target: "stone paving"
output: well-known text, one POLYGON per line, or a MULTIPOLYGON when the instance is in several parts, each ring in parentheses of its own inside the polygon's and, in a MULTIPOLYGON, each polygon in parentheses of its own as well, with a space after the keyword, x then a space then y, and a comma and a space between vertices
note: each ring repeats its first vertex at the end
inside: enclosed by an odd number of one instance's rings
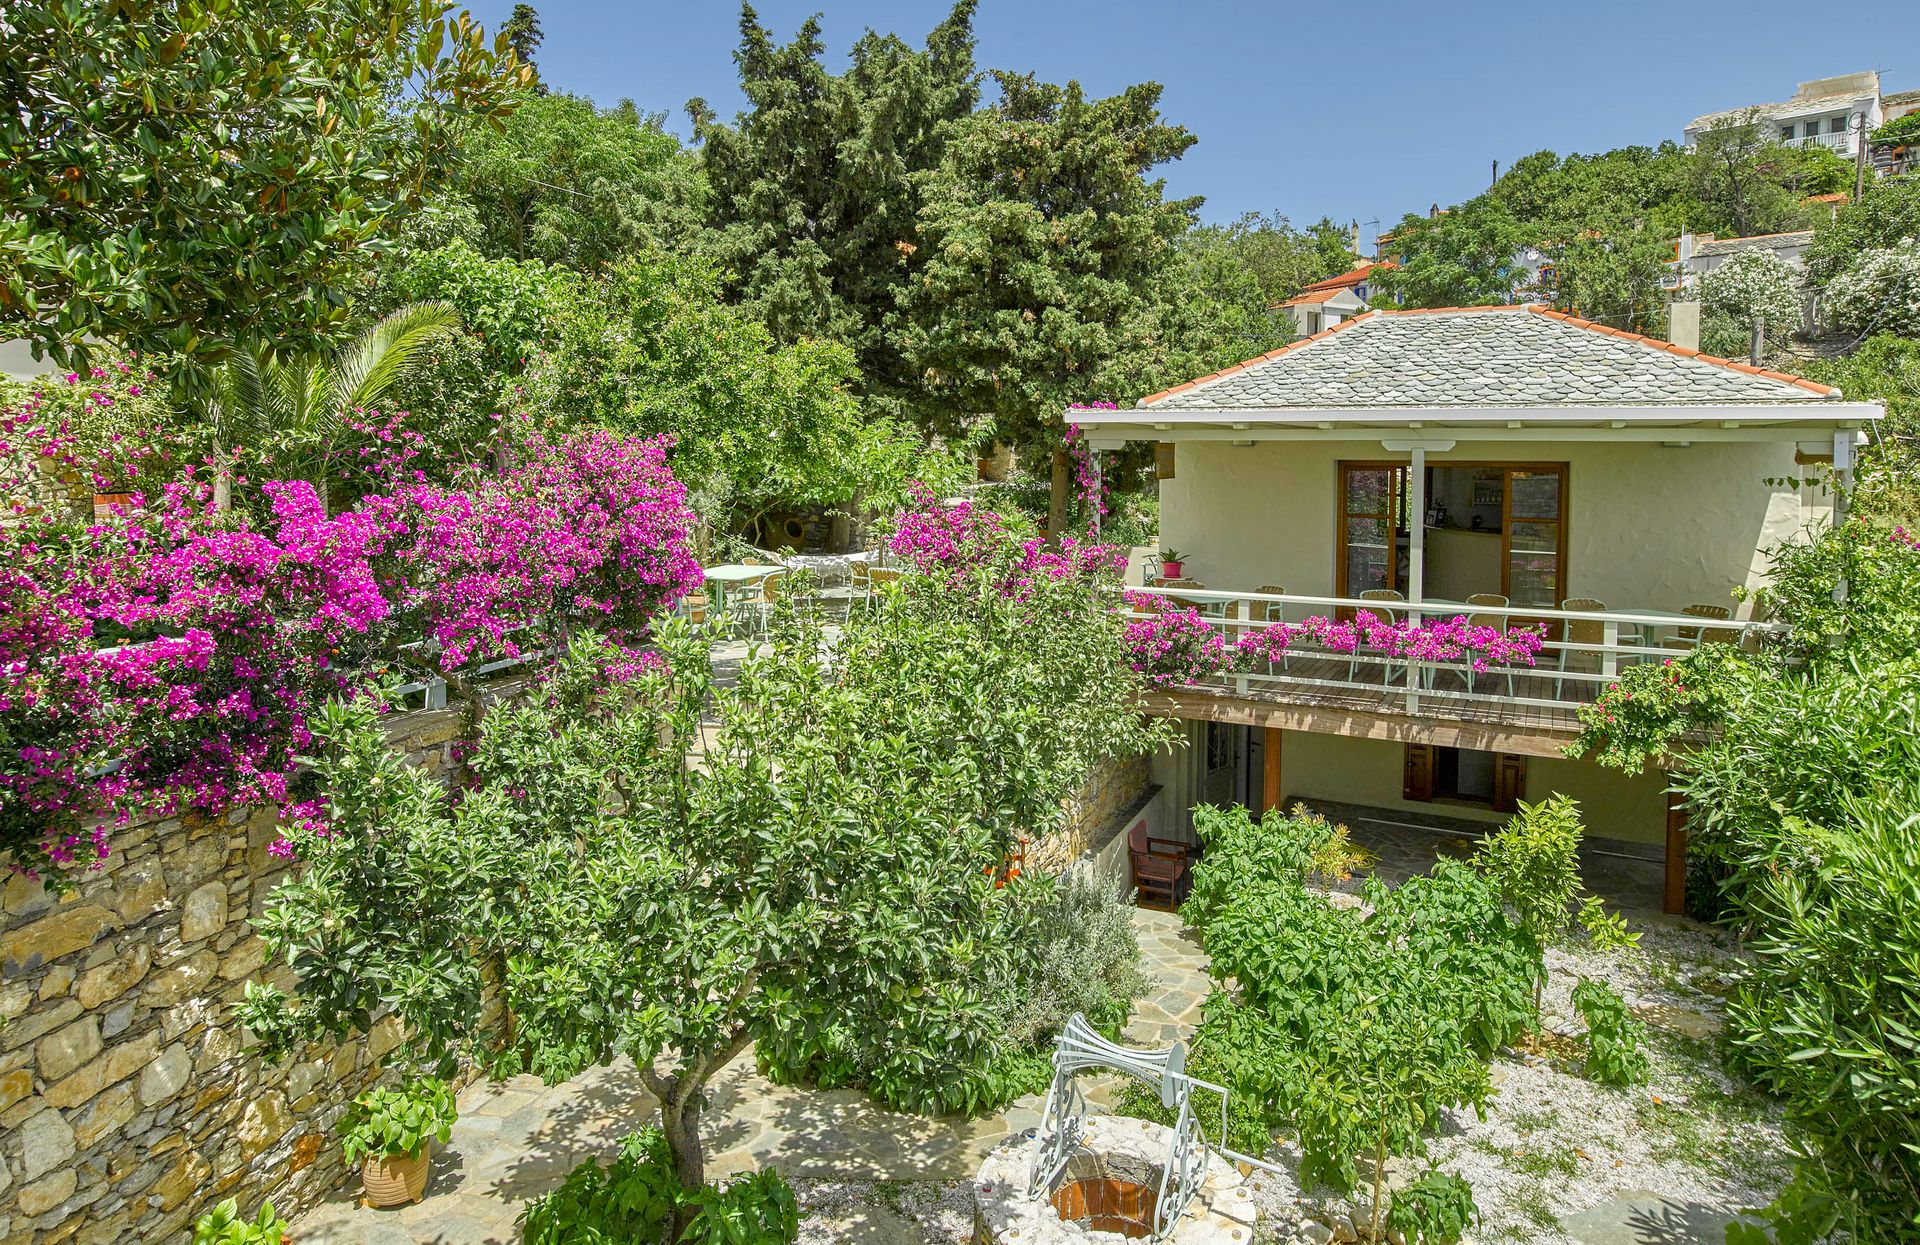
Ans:
MULTIPOLYGON (((623 1061, 549 1088, 528 1076, 467 1087, 450 1143, 436 1153, 425 1199, 417 1205, 382 1212, 357 1207, 358 1181, 293 1224, 297 1245, 507 1245, 520 1239, 514 1222, 527 1200, 557 1185, 571 1168, 589 1157, 610 1158, 624 1135, 654 1120, 654 1105, 632 1064, 623 1061)), ((1009 1134, 1037 1125, 1043 1102, 1037 1097, 1021 1098, 997 1116, 979 1120, 937 1119, 892 1112, 853 1090, 820 1091, 776 1086, 756 1072, 751 1050, 727 1066, 713 1081, 706 1131, 709 1176, 722 1177, 775 1164, 790 1179, 917 1181, 961 1180, 972 1176, 989 1150, 1009 1134)), ((1195 1026, 1209 986, 1205 956, 1172 913, 1134 910, 1149 985, 1124 1036, 1137 1045, 1163 1045, 1195 1026)), ((1105 1095, 1090 1086, 1089 1098, 1097 1102, 1105 1095)))

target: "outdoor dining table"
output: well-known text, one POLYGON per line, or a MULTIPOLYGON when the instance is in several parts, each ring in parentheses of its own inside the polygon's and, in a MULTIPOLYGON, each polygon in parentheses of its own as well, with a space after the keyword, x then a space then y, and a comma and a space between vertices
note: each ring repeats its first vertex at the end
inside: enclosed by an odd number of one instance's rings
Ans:
POLYGON ((702 569, 705 582, 714 589, 715 614, 726 616, 728 591, 732 588, 755 582, 783 568, 775 565, 723 564, 702 569))
POLYGON ((1603 641, 1607 648, 1601 655, 1601 673, 1609 678, 1617 674, 1619 654, 1615 650, 1620 642, 1620 629, 1623 624, 1634 629, 1634 644, 1650 648, 1653 630, 1663 627, 1699 627, 1713 624, 1716 620, 1699 615, 1649 608, 1622 608, 1599 611, 1605 617, 1603 623, 1603 641))

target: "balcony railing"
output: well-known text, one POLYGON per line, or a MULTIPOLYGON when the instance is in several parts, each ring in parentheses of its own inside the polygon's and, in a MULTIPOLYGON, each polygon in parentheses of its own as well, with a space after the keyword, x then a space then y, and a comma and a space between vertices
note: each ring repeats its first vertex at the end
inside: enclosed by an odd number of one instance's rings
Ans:
POLYGON ((1268 662, 1168 688, 1251 699, 1480 722, 1561 732, 1577 728, 1577 708, 1596 699, 1631 665, 1677 658, 1699 644, 1725 642, 1755 648, 1785 633, 1783 625, 1647 608, 1573 610, 1516 606, 1478 606, 1455 601, 1410 602, 1342 597, 1151 587, 1126 589, 1135 596, 1129 614, 1143 618, 1164 610, 1191 607, 1223 632, 1230 643, 1244 634, 1282 621, 1297 624, 1312 616, 1330 617, 1364 610, 1411 624, 1464 617, 1502 629, 1541 628, 1545 636, 1532 662, 1493 663, 1476 670, 1469 658, 1426 660, 1359 648, 1349 654, 1307 641, 1268 662))
POLYGON ((1836 133, 1831 132, 1780 139, 1783 145, 1803 147, 1820 146, 1844 153, 1852 153, 1853 132, 1850 130, 1836 133))

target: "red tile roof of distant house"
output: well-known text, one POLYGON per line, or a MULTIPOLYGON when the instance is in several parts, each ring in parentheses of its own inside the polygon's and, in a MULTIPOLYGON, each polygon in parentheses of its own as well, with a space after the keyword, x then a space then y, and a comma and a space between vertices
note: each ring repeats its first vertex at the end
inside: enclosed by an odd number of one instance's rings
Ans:
POLYGON ((1824 194, 1807 196, 1801 200, 1803 204, 1820 204, 1831 203, 1844 205, 1850 201, 1850 196, 1844 192, 1834 192, 1824 194))
POLYGON ((1349 271, 1305 286, 1302 293, 1323 290, 1350 288, 1362 283, 1376 270, 1392 269, 1398 266, 1391 261, 1365 262, 1349 271))

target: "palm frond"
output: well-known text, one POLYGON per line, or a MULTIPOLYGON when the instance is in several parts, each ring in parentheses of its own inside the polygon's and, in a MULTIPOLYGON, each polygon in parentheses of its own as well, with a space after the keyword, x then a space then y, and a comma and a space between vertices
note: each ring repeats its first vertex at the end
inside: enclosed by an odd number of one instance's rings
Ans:
POLYGON ((341 352, 332 367, 331 413, 337 419, 353 408, 375 407, 383 396, 415 361, 422 350, 459 327, 458 311, 445 302, 431 301, 408 304, 394 311, 349 343, 341 352))

